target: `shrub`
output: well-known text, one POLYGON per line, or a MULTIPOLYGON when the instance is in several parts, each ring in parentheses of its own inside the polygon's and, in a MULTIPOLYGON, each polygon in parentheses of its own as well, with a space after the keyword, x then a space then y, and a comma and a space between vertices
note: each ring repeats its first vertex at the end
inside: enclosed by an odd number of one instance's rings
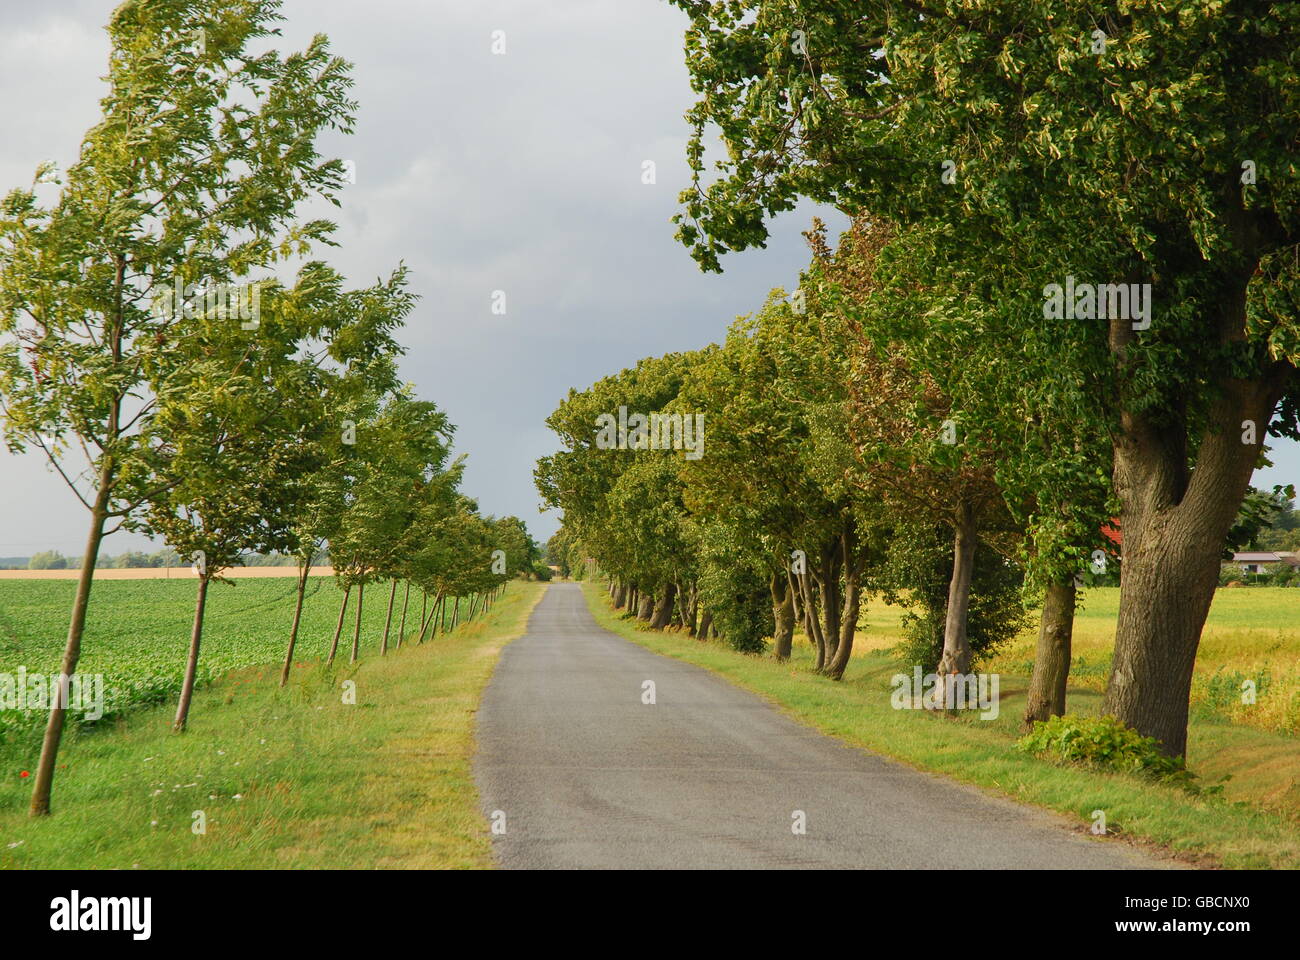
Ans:
POLYGON ((1035 723, 1032 730, 1017 742, 1017 748, 1026 752, 1044 754, 1064 762, 1085 764, 1124 772, 1144 775, 1190 787, 1194 778, 1181 759, 1167 756, 1161 752, 1155 739, 1143 736, 1111 716, 1087 717, 1068 714, 1035 723))

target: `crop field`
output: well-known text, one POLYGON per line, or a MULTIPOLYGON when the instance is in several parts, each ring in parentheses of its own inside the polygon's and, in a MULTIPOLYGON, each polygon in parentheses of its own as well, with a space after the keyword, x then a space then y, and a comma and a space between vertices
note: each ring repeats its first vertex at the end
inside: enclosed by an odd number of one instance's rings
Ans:
MULTIPOLYGON (((108 716, 132 707, 162 702, 175 696, 180 689, 192 622, 196 588, 194 580, 138 579, 96 582, 92 593, 78 674, 102 674, 108 716)), ((199 674, 203 682, 236 669, 281 661, 291 626, 297 580, 287 577, 242 580, 232 584, 214 584, 208 595, 199 674)), ((15 674, 20 666, 30 673, 55 674, 58 669, 76 585, 72 580, 7 580, 0 583, 0 673, 15 674)), ((309 578, 296 652, 300 663, 318 659, 326 655, 337 620, 341 593, 331 577, 309 578)), ((44 711, 17 712, 0 710, 0 752, 35 762, 44 711)), ((378 582, 365 592, 361 635, 363 651, 377 654, 384 626, 389 585, 378 582)), ((340 656, 348 657, 355 607, 354 590, 340 643, 340 656)), ((420 613, 420 596, 413 590, 406 632, 413 637, 420 613)), ((389 645, 395 643, 403 595, 399 585, 389 645)))
MULTIPOLYGON (((1300 589, 1254 587, 1218 589, 1202 635, 1192 690, 1192 710, 1272 732, 1300 735, 1300 589), (1242 682, 1249 679, 1256 683, 1256 703, 1241 703, 1242 682)), ((1119 598, 1119 588, 1098 587, 1086 590, 1075 621, 1069 686, 1102 693, 1109 673, 1119 598)), ((865 656, 887 650, 901 641, 903 609, 872 598, 860 620, 862 630, 855 645, 854 656, 865 656)), ((1034 657, 1037 620, 981 668, 1028 679, 1034 657)))

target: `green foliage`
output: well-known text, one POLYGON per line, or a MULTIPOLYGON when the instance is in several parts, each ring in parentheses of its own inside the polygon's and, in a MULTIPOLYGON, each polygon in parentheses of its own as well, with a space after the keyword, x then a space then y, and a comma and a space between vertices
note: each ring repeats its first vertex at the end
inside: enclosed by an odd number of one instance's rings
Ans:
POLYGON ((31 556, 26 567, 31 570, 41 570, 64 569, 68 568, 68 560, 58 551, 40 551, 31 556))
POLYGON ((1141 774, 1190 786, 1194 776, 1187 771, 1181 758, 1170 757, 1163 753, 1154 738, 1144 737, 1111 716, 1087 717, 1067 714, 1035 723, 1032 730, 1017 742, 1017 748, 1026 752, 1044 754, 1061 761, 1094 765, 1122 772, 1141 774))

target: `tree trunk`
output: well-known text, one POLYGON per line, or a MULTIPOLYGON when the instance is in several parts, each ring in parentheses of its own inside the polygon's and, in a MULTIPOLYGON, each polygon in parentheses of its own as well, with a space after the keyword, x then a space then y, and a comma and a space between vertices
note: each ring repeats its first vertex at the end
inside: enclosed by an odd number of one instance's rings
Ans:
POLYGON ((384 631, 381 643, 381 656, 386 655, 388 648, 388 640, 394 604, 397 581, 393 579, 391 586, 384 631))
POLYGON ((769 585, 772 601, 775 626, 774 633, 774 654, 778 660, 787 660, 791 654, 795 621, 794 612, 793 592, 784 573, 771 574, 769 585))
MULTIPOLYGON (((968 505, 963 505, 955 528, 953 568, 948 597, 943 648, 937 671, 941 677, 970 673, 973 658, 967 634, 967 623, 974 561, 978 540, 971 511, 968 505)), ((949 680, 945 680, 945 695, 949 680)))
POLYGON ((662 594, 656 602, 650 621, 651 629, 664 630, 670 623, 677 590, 674 582, 670 581, 663 588, 662 594))
POLYGON ((1025 729, 1031 728, 1034 721, 1045 721, 1054 716, 1064 715, 1066 707, 1066 689, 1071 657, 1071 646, 1076 596, 1076 586, 1072 576, 1050 584, 1046 590, 1034 663, 1024 718, 1025 729))
POLYGON ((680 610, 681 622, 690 637, 696 637, 696 606, 694 594, 694 586, 689 584, 687 588, 683 588, 679 583, 677 593, 677 597, 680 610))
POLYGON ((335 658, 337 651, 344 621, 345 614, 350 594, 351 585, 349 584, 344 591, 335 632, 327 661, 327 665, 331 665, 335 658))
POLYGON ((707 640, 712 623, 712 613, 707 609, 701 610, 699 625, 696 635, 697 640, 707 640))
MULTIPOLYGON (((1209 407, 1205 430, 1196 446, 1195 469, 1188 471, 1187 399, 1177 402, 1159 418, 1128 410, 1121 412, 1121 429, 1115 439, 1115 489, 1121 503, 1122 560, 1120 604, 1113 661, 1102 710, 1159 743, 1168 756, 1185 755, 1189 694, 1200 634, 1217 585, 1219 558, 1259 457, 1267 425, 1296 369, 1287 361, 1260 361, 1251 379, 1237 379, 1225 368, 1209 407), (1243 432, 1249 422, 1254 434, 1250 443, 1243 432)), ((1245 338, 1246 290, 1256 263, 1250 262, 1241 273, 1223 279, 1215 341, 1226 346, 1245 338)), ((1130 323, 1111 320, 1110 347, 1120 371, 1128 367, 1127 350, 1134 337, 1130 323)))
POLYGON ((185 672, 177 710, 173 725, 174 732, 184 732, 186 726, 196 678, 207 592, 210 580, 206 574, 200 574, 192 631, 185 672))
POLYGON ((68 680, 76 671, 95 568, 104 533, 112 474, 111 459, 106 457, 101 469, 99 487, 91 514, 91 520, 61 664, 57 694, 53 697, 36 772, 29 812, 32 817, 49 815, 53 776, 66 718, 68 680))
POLYGON ((638 619, 648 622, 651 621, 653 615, 654 599, 652 592, 648 591, 639 591, 637 615, 638 619))
POLYGON ((309 565, 305 564, 300 566, 295 611, 280 680, 281 687, 285 686, 289 677, 299 629, 305 594, 305 586, 310 569, 309 565))
POLYGON ((814 648, 814 671, 820 671, 827 661, 827 652, 810 577, 807 573, 799 574, 799 579, 804 599, 805 629, 814 648))
POLYGON ((822 611, 822 638, 825 649, 824 660, 820 668, 825 669, 834 661, 838 648, 841 620, 841 602, 839 580, 839 565, 833 546, 825 552, 819 575, 818 584, 821 593, 822 611))
POLYGON ((457 625, 459 614, 459 604, 460 596, 455 596, 454 601, 453 612, 451 622, 450 630, 454 631, 457 625))
POLYGON ((362 615, 364 592, 364 580, 358 586, 358 603, 355 614, 354 629, 354 633, 351 652, 351 662, 356 662, 359 658, 359 643, 362 615))
POLYGON ((409 603, 410 583, 411 582, 407 581, 404 590, 404 600, 402 609, 396 646, 400 648, 404 640, 404 631, 407 614, 407 608, 409 603))
POLYGON ((417 645, 423 644, 427 631, 436 631, 436 623, 441 603, 443 599, 441 592, 435 596, 433 605, 428 616, 425 621, 421 624, 420 631, 417 636, 417 645))
POLYGON ((851 656, 859 613, 861 588, 861 565, 856 557, 857 541, 855 531, 847 529, 841 534, 842 562, 845 580, 845 590, 843 614, 840 620, 840 634, 835 654, 825 671, 833 680, 841 680, 851 656))

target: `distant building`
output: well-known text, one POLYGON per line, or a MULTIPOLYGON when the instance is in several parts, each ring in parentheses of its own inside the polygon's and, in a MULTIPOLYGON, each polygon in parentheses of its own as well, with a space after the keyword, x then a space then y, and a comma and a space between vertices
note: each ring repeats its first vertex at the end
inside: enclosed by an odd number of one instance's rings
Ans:
POLYGON ((1295 552, 1257 552, 1236 552, 1233 556, 1233 562, 1239 565, 1243 573, 1252 574, 1257 574, 1275 571, 1284 565, 1294 568, 1300 567, 1300 559, 1295 552))

